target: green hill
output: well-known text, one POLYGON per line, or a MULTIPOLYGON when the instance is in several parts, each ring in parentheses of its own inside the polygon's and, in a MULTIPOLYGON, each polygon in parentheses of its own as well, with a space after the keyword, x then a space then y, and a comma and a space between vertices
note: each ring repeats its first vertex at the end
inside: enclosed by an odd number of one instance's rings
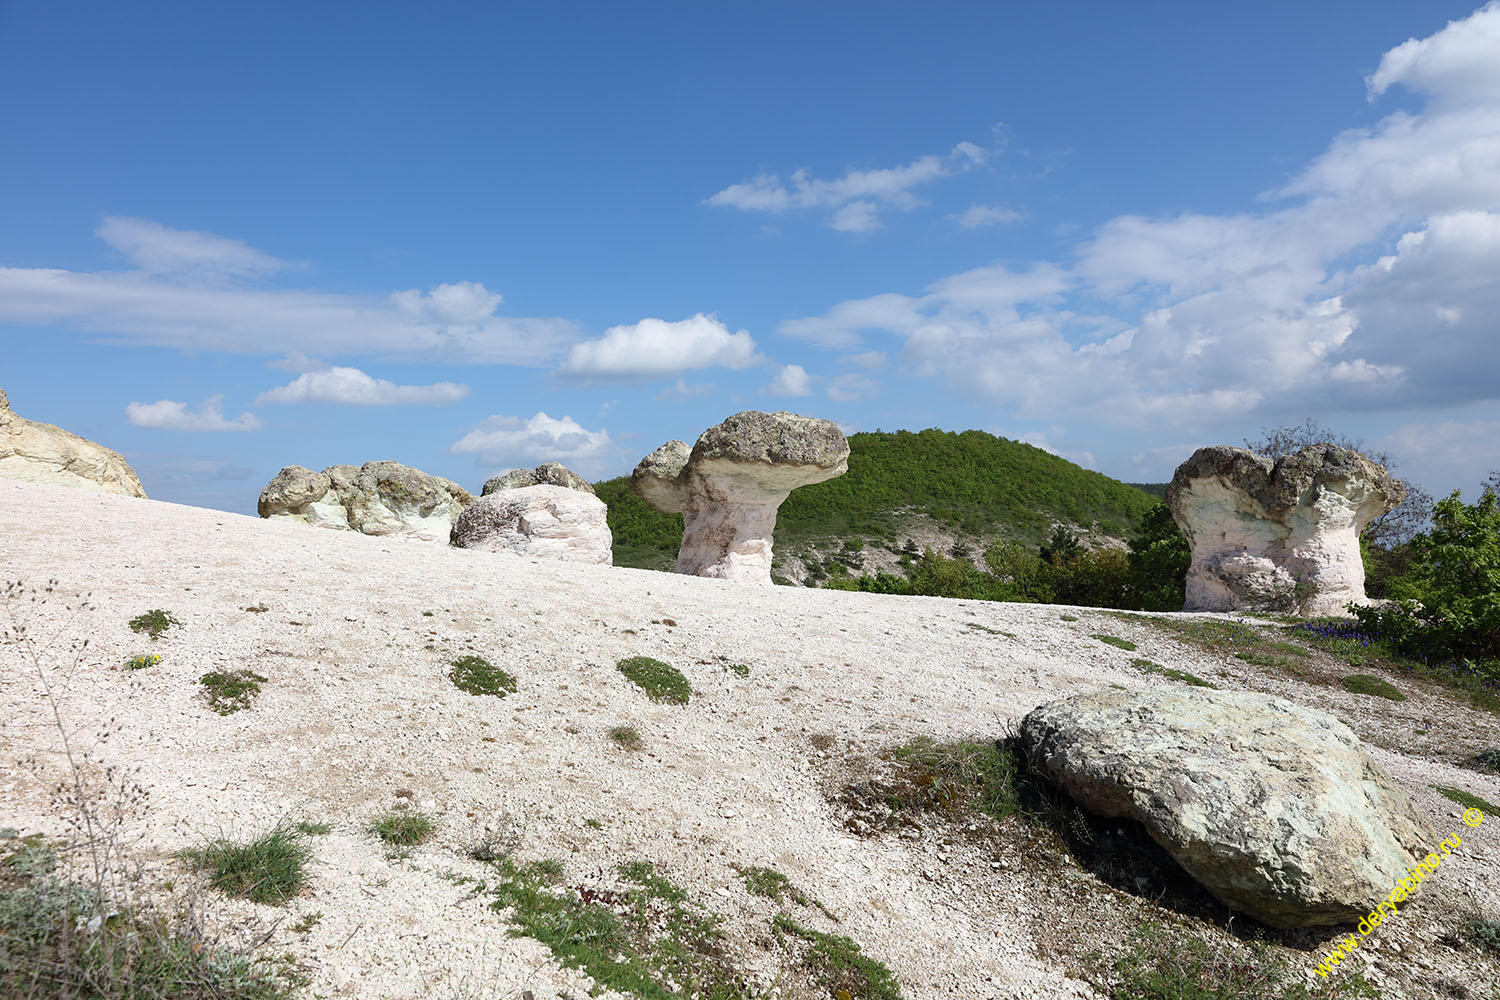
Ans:
MULTIPOLYGON (((1052 524, 1060 522, 1105 535, 1124 537, 1157 501, 1149 492, 1089 470, 1030 445, 972 430, 959 433, 933 430, 861 433, 851 435, 847 475, 794 491, 780 509, 775 540, 779 556, 792 557, 808 544, 871 539, 895 543, 915 521, 924 520, 964 539, 1008 538, 1035 544, 1043 540, 1052 524)), ((597 495, 608 504, 616 565, 670 569, 681 537, 681 517, 652 511, 630 491, 628 476, 595 484, 597 495)))

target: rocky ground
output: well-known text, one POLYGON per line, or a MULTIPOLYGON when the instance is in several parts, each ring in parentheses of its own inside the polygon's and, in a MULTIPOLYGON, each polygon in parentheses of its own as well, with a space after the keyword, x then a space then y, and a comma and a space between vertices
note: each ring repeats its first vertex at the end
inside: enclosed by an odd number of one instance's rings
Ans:
MULTIPOLYGON (((469 857, 477 841, 500 838, 519 861, 559 858, 566 884, 607 893, 619 861, 644 860, 721 918, 724 957, 770 995, 812 995, 770 921, 787 911, 803 926, 850 938, 893 972, 905 997, 1087 997, 1088 952, 1124 949, 1138 928, 1158 921, 1226 950, 1239 946, 1233 931, 1105 884, 1021 821, 854 832, 848 789, 881 768, 888 749, 919 737, 995 739, 1038 703, 1079 691, 1180 683, 1132 664, 1139 657, 1231 687, 1269 691, 1336 714, 1360 734, 1441 835, 1463 829, 1464 843, 1396 922, 1372 933, 1355 962, 1391 997, 1485 996, 1497 977, 1493 962, 1457 936, 1460 922, 1476 914, 1500 919, 1500 817, 1472 831, 1431 784, 1455 786, 1500 802, 1500 779, 1462 766, 1477 749, 1500 746, 1500 721, 1403 677, 1404 703, 1351 694, 1332 682, 1350 669, 1320 654, 1297 659, 1296 670, 1258 663, 1183 632, 1094 610, 772 588, 376 538, 68 488, 0 480, 0 579, 58 583, 46 599, 6 598, 0 625, 26 625, 25 639, 7 638, 0 686, 0 826, 61 837, 71 812, 53 791, 65 768, 53 704, 69 733, 100 764, 132 771, 146 794, 121 831, 149 892, 193 891, 178 852, 218 835, 251 836, 287 818, 327 824, 306 894, 278 908, 202 894, 226 934, 255 938, 309 976, 311 995, 362 997, 584 997, 593 984, 513 926, 476 880, 493 881, 493 868, 469 857), (629 656, 653 656, 683 670, 694 690, 686 706, 650 702, 615 667, 629 656), (372 817, 403 802, 437 819, 436 837, 411 851, 393 851, 368 832, 372 817), (249 709, 224 716, 210 710, 198 679, 207 672, 245 668, 267 678, 249 709), (451 660, 480 654, 515 675, 519 689, 503 698, 467 695, 447 678, 451 660), (753 865, 778 869, 822 908, 750 894, 740 871, 753 865), (154 642, 126 627, 131 618, 159 607, 181 622, 154 642), (640 732, 641 747, 627 750, 606 734, 624 724, 640 732), (162 660, 138 671, 121 664, 146 652, 162 660), (29 658, 35 652, 55 689, 50 698, 29 658), (1102 643, 1095 633, 1136 642, 1135 652, 1102 643)), ((1277 938, 1304 975, 1347 928, 1277 938)))

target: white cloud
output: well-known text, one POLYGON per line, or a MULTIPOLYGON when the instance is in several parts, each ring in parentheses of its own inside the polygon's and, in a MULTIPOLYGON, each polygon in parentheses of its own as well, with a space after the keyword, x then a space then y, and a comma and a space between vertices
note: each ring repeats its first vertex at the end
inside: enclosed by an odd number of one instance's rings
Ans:
POLYGON ((960 228, 971 230, 988 226, 1012 224, 1029 218, 1025 211, 999 204, 973 204, 962 212, 949 215, 944 218, 957 222, 960 228))
POLYGON ((733 333, 715 316, 701 313, 679 321, 645 318, 637 323, 612 327, 601 338, 574 344, 559 371, 563 375, 586 379, 624 379, 658 377, 715 366, 738 370, 760 363, 753 338, 744 330, 733 333))
POLYGON ((578 333, 572 321, 553 318, 509 318, 490 315, 500 296, 475 283, 441 284, 425 295, 404 291, 392 296, 361 296, 311 291, 239 287, 229 283, 273 270, 279 262, 237 241, 206 234, 169 230, 143 220, 107 220, 100 233, 129 249, 134 270, 89 272, 41 268, 0 267, 0 324, 57 327, 102 335, 106 340, 188 350, 267 355, 378 356, 456 363, 548 365, 578 333))
POLYGON ((546 461, 559 461, 584 475, 596 475, 604 464, 618 456, 619 451, 606 430, 588 431, 568 416, 556 420, 542 411, 529 418, 494 415, 487 418, 451 446, 452 453, 474 453, 482 466, 496 469, 539 464, 546 461))
POLYGON ((1456 419, 1409 423, 1401 426, 1377 442, 1376 447, 1389 453, 1398 461, 1402 474, 1417 482, 1427 484, 1440 497, 1453 488, 1460 488, 1471 502, 1478 497, 1480 483, 1490 471, 1500 470, 1500 417, 1494 414, 1495 407, 1490 406, 1491 415, 1477 419, 1456 419))
POLYGON ((763 173, 749 181, 731 185, 704 200, 706 204, 752 211, 777 213, 814 208, 835 209, 827 224, 840 231, 867 232, 880 226, 878 211, 882 206, 908 210, 924 203, 911 189, 965 172, 988 161, 988 151, 970 142, 959 142, 947 156, 925 155, 903 166, 868 170, 847 170, 841 177, 831 180, 815 179, 807 169, 796 170, 785 183, 777 174, 763 173))
POLYGON ((783 366, 769 384, 764 387, 762 391, 771 395, 788 396, 807 396, 812 394, 811 383, 813 379, 801 365, 789 364, 783 366))
POLYGON ((215 282, 247 279, 267 275, 286 267, 285 263, 240 241, 205 232, 170 229, 150 220, 128 217, 106 216, 96 231, 96 235, 124 256, 139 270, 147 274, 215 282))
POLYGON ((186 403, 163 399, 153 403, 130 402, 125 410, 128 421, 133 425, 146 428, 198 432, 229 431, 255 431, 263 425, 253 413, 244 412, 232 420, 225 420, 220 408, 224 396, 216 395, 206 399, 197 412, 190 411, 186 403))
POLYGON ((839 363, 852 365, 870 370, 875 370, 885 367, 888 362, 888 357, 884 351, 872 350, 842 356, 838 359, 839 363))
POLYGON ((832 378, 826 388, 826 396, 836 402, 848 403, 871 397, 880 391, 880 384, 874 380, 860 374, 848 373, 832 378))
POLYGON ((374 378, 359 369, 348 367, 333 367, 322 370, 305 372, 288 384, 261 393, 254 403, 278 403, 287 404, 317 402, 373 406, 409 404, 444 405, 459 401, 469 394, 468 386, 447 381, 424 385, 400 385, 387 380, 374 378))

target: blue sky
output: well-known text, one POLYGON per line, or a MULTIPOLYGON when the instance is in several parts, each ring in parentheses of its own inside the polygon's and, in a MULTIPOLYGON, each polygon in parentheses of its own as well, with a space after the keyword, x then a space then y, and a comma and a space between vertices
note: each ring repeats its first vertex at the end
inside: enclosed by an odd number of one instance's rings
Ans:
POLYGON ((247 512, 278 468, 395 459, 476 489, 494 471, 556 459, 595 479, 624 473, 665 439, 687 439, 738 409, 789 409, 860 429, 979 428, 1031 442, 1123 480, 1162 481, 1198 445, 1234 442, 1309 416, 1394 455, 1399 471, 1439 494, 1474 487, 1500 460, 1500 6, 1441 2, 1202 4, 761 4, 733 13, 722 5, 285 3, 0 3, 0 384, 21 416, 58 424, 124 452, 154 498, 247 512))

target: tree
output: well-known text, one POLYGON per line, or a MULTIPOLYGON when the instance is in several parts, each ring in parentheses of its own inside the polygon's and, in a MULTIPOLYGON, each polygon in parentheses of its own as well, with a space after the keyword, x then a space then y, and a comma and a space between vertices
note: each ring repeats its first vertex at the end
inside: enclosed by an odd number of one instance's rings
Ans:
MULTIPOLYGON (((1302 425, 1263 428, 1263 437, 1254 441, 1246 439, 1244 443, 1247 449, 1273 461, 1313 445, 1330 444, 1356 451, 1395 474, 1395 462, 1388 453, 1367 447, 1362 439, 1350 439, 1323 426, 1309 416, 1302 425)), ((1405 489, 1405 497, 1396 507, 1372 521, 1361 537, 1383 549, 1391 549, 1409 542, 1419 534, 1430 521, 1433 513, 1433 496, 1422 487, 1398 476, 1396 480, 1405 489)))
POLYGON ((1181 611, 1184 603, 1186 574, 1191 562, 1190 547, 1172 517, 1169 508, 1163 503, 1149 510, 1129 540, 1129 564, 1132 594, 1135 606, 1147 611, 1181 611))
POLYGON ((1056 525, 1050 538, 1040 548, 1040 555, 1043 560, 1055 566, 1062 565, 1080 556, 1083 550, 1077 535, 1064 525, 1056 525))

